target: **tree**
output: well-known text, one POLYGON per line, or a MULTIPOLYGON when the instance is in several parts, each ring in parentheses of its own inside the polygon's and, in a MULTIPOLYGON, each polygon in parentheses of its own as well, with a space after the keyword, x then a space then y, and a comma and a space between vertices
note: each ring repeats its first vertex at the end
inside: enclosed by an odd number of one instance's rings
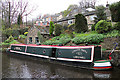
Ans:
POLYGON ((58 36, 62 33, 63 29, 61 25, 59 24, 55 24, 55 35, 58 36))
POLYGON ((75 32, 80 33, 80 32, 84 32, 88 31, 87 20, 88 19, 84 18, 86 17, 81 14, 79 14, 75 16, 75 32))
POLYGON ((44 42, 44 38, 41 34, 40 32, 37 33, 39 40, 39 42, 42 43, 44 42))
POLYGON ((114 29, 115 29, 120 31, 120 22, 116 22, 116 24, 114 24, 114 29))
POLYGON ((6 35, 5 36, 9 37, 10 33, 11 35, 14 27, 12 26, 11 25, 15 23, 17 23, 18 17, 19 15, 19 19, 20 17, 22 22, 22 18, 25 16, 27 16, 32 13, 35 9, 33 6, 31 9, 27 9, 29 8, 29 3, 26 1, 23 2, 22 0, 16 0, 18 1, 12 0, 5 0, 3 1, 4 0, 0 1, 1 4, 0 9, 1 11, 2 9, 2 14, 1 12, 2 16, 2 33, 6 35))
POLYGON ((114 3, 110 5, 110 9, 111 13, 112 21, 116 22, 120 22, 120 1, 115 3, 114 3))
POLYGON ((33 8, 29 9, 30 4, 29 6, 29 2, 20 0, 16 1, 15 0, 11 0, 11 2, 8 0, 3 0, 5 1, 0 1, 2 4, 1 11, 2 9, 2 20, 4 20, 4 22, 8 23, 8 19, 10 18, 10 21, 9 21, 12 25, 12 23, 16 23, 17 21, 17 19, 20 12, 22 18, 25 16, 27 16, 32 13, 35 9, 35 7, 31 7, 33 8))
POLYGON ((98 6, 96 8, 96 16, 98 17, 95 17, 95 23, 96 23, 101 20, 106 20, 107 19, 105 11, 105 7, 102 5, 98 6))
POLYGON ((96 0, 81 0, 79 3, 79 7, 82 8, 95 8, 96 2, 96 0))
POLYGON ((19 24, 20 26, 23 22, 22 21, 22 17, 19 13, 17 21, 18 26, 19 24))
POLYGON ((54 24, 51 20, 50 22, 50 26, 49 31, 50 35, 53 35, 54 28, 54 24))

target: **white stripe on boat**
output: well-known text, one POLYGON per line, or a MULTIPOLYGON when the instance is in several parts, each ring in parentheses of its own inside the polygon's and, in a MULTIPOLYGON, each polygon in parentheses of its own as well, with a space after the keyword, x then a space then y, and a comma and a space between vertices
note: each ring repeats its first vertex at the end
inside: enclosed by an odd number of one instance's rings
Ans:
POLYGON ((109 62, 106 62, 102 63, 94 63, 94 66, 98 67, 96 66, 102 66, 100 67, 105 66, 111 66, 111 63, 109 62))
POLYGON ((55 58, 47 56, 40 55, 28 53, 21 52, 10 50, 10 52, 13 52, 22 54, 34 56, 47 58, 54 59, 67 61, 71 61, 84 62, 92 62, 92 58, 91 60, 85 60, 75 59, 63 58, 55 58))
POLYGON ((47 56, 40 55, 28 53, 21 52, 10 50, 10 52, 13 52, 22 54, 35 56, 39 57, 50 58, 47 56))
POLYGON ((62 58, 57 58, 57 60, 62 60, 67 61, 71 61, 84 62, 92 62, 92 60, 86 60, 74 59, 62 58))
POLYGON ((56 59, 57 58, 51 57, 48 58, 52 59, 56 59))

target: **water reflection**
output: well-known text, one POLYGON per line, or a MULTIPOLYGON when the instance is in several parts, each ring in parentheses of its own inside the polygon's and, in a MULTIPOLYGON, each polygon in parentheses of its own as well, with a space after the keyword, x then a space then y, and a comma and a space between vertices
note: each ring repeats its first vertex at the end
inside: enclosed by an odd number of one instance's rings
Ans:
MULTIPOLYGON (((96 71, 83 69, 70 67, 59 65, 54 63, 50 63, 47 61, 39 58, 33 57, 22 55, 11 54, 9 55, 5 53, 3 55, 3 78, 88 78, 92 79, 97 78, 111 78, 112 76, 112 72, 110 71, 96 71)), ((117 73, 120 74, 120 73, 119 69, 117 73)))
POLYGON ((111 72, 109 71, 93 71, 94 77, 97 78, 104 78, 102 79, 107 78, 111 78, 111 72))

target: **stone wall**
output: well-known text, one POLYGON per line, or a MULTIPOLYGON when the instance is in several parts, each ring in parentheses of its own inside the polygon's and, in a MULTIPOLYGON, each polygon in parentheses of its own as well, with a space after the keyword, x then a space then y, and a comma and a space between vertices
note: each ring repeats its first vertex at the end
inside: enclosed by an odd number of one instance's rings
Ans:
POLYGON ((117 42, 119 45, 115 48, 118 50, 120 50, 120 37, 119 36, 117 37, 113 37, 105 38, 103 42, 101 44, 103 49, 104 48, 108 50, 114 49, 112 48, 116 45, 113 43, 117 42))
POLYGON ((101 44, 103 49, 104 48, 108 50, 102 52, 103 58, 103 59, 107 59, 108 57, 108 56, 114 47, 116 45, 113 43, 117 42, 118 44, 118 45, 115 50, 111 55, 112 59, 113 59, 112 64, 115 66, 120 66, 120 37, 108 37, 110 38, 105 38, 103 42, 101 44))
MULTIPOLYGON (((120 50, 116 50, 111 54, 112 60, 113 58, 112 64, 115 66, 120 66, 120 50)), ((103 59, 108 59, 108 55, 110 54, 111 50, 106 50, 108 51, 103 51, 102 53, 103 59)))

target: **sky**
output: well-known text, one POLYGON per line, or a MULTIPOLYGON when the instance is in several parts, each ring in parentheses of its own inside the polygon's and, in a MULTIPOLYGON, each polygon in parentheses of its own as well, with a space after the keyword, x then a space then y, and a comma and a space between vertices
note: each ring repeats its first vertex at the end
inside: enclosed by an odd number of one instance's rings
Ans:
MULTIPOLYGON (((34 6, 36 7, 36 10, 32 13, 30 13, 32 14, 28 16, 28 20, 37 19, 35 18, 39 17, 39 15, 49 14, 53 14, 58 13, 67 9, 69 5, 74 4, 80 5, 79 4, 79 2, 82 0, 29 0, 29 4, 32 5, 29 7, 34 6)), ((97 0, 96 6, 97 5, 102 5, 100 4, 105 5, 106 5, 107 1, 108 1, 109 4, 120 1, 120 0, 97 0)))

